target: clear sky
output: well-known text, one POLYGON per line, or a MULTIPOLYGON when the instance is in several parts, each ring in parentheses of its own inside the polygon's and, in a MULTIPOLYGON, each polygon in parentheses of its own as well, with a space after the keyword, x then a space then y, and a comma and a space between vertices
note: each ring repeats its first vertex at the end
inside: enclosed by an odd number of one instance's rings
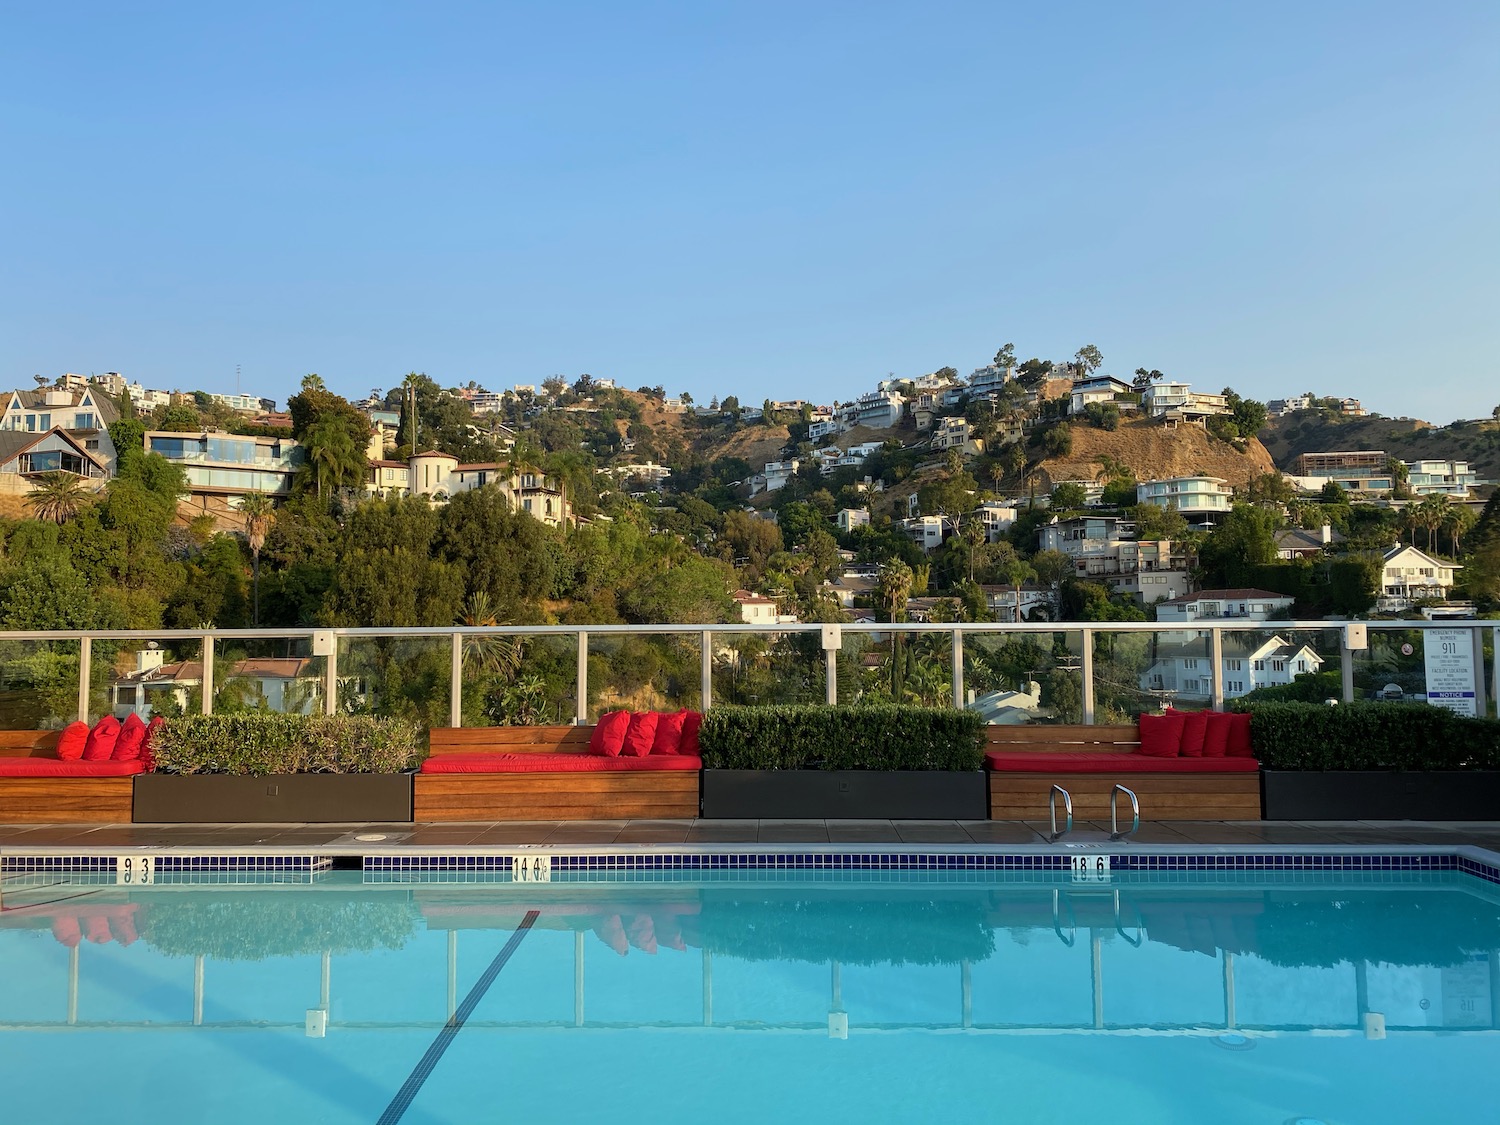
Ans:
POLYGON ((1438 420, 1488 414, 1500 399, 1500 3, 1481 2, 1005 3, 638 2, 552 3, 5 3, 0 6, 0 384, 31 386, 31 375, 116 370, 154 387, 232 391, 238 363, 245 389, 284 401, 306 371, 353 396, 420 369, 447 386, 476 380, 492 389, 585 373, 696 396, 850 398, 883 377, 982 365, 1007 340, 1024 356, 1061 359, 1094 342, 1116 375, 1144 365, 1205 386, 1267 399, 1307 389, 1362 397, 1371 409, 1438 420))

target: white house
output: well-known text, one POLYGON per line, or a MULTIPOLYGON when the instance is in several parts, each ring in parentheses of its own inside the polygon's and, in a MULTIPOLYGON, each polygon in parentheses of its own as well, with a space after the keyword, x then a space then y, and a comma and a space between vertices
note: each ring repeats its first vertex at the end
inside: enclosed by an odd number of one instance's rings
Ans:
POLYGON ((1035 721, 1042 712, 1040 701, 1041 688, 1037 681, 1029 680, 1026 691, 1003 690, 977 695, 972 689, 968 693, 968 709, 978 711, 988 725, 1019 725, 1035 721))
POLYGON ((1054 519, 1039 529, 1039 545, 1042 550, 1060 551, 1074 560, 1077 577, 1105 583, 1115 592, 1129 594, 1145 605, 1176 597, 1188 590, 1190 560, 1184 547, 1170 540, 1138 540, 1136 525, 1132 520, 1111 516, 1080 516, 1067 519, 1054 519))
POLYGON ((809 423, 808 440, 815 443, 834 435, 840 432, 840 423, 833 419, 824 419, 809 423))
POLYGON ((1423 496, 1437 494, 1446 495, 1456 499, 1467 499, 1478 479, 1467 461, 1462 460, 1422 459, 1405 462, 1408 470, 1407 483, 1414 494, 1423 496))
POLYGON ((735 591, 732 597, 738 605, 743 623, 756 625, 795 624, 799 619, 794 615, 780 613, 777 602, 771 598, 741 589, 735 591))
POLYGON ((104 467, 108 476, 113 476, 117 459, 107 426, 119 419, 118 411, 110 400, 88 385, 75 389, 47 388, 11 391, 4 400, 4 409, 0 419, 0 430, 40 435, 54 429, 63 430, 104 467))
POLYGON ((1253 588, 1204 590, 1171 598, 1156 604, 1156 617, 1159 622, 1186 623, 1204 620, 1268 620, 1276 613, 1290 610, 1295 599, 1291 596, 1253 588))
POLYGON ((1456 572, 1462 566, 1435 558, 1413 546, 1397 545, 1384 553, 1380 596, 1377 600, 1377 608, 1384 612, 1394 612, 1410 608, 1416 601, 1435 601, 1446 600, 1456 582, 1456 572))
POLYGON ((1078 415, 1084 413, 1086 406, 1091 403, 1103 403, 1115 401, 1117 395, 1126 394, 1132 392, 1132 385, 1113 376, 1099 375, 1075 381, 1072 387, 1069 408, 1070 415, 1078 415))
POLYGON ((890 428, 898 424, 902 419, 906 398, 896 391, 877 391, 861 395, 852 402, 843 404, 839 409, 839 419, 846 429, 859 425, 874 429, 890 428))
MULTIPOLYGON (((231 664, 224 682, 217 689, 221 697, 237 688, 245 704, 272 711, 308 714, 321 707, 323 681, 310 658, 249 658, 231 664)), ((180 710, 188 708, 191 693, 203 688, 203 669, 201 661, 164 662, 164 652, 158 648, 137 650, 134 670, 116 676, 111 685, 111 712, 121 719, 133 711, 147 719, 169 702, 180 710)))
POLYGON ((926 552, 930 552, 941 545, 947 533, 953 531, 953 522, 947 518, 939 515, 929 515, 910 518, 902 521, 902 526, 909 536, 926 552))
POLYGON ((28 494, 44 473, 66 472, 81 478, 90 489, 97 490, 103 487, 108 476, 108 470, 99 453, 87 451, 80 440, 61 429, 55 427, 43 433, 0 431, 0 493, 28 494))
POLYGON ((1208 476, 1191 476, 1148 480, 1137 484, 1137 503, 1166 508, 1174 508, 1191 521, 1212 522, 1214 517, 1227 514, 1232 506, 1232 491, 1226 479, 1208 476))
POLYGON ((846 508, 840 510, 835 517, 840 532, 846 534, 858 527, 870 526, 870 516, 868 509, 860 509, 846 508))
MULTIPOLYGON (((1226 632, 1222 639, 1221 681, 1224 699, 1238 698, 1259 687, 1289 684, 1299 675, 1317 672, 1324 662, 1308 644, 1288 640, 1278 635, 1241 634, 1226 632)), ((1186 701, 1209 701, 1212 697, 1212 665, 1209 642, 1204 638, 1177 644, 1163 644, 1158 647, 1155 661, 1140 678, 1140 685, 1145 691, 1186 701)))
POLYGON ((783 489, 802 464, 798 459, 765 463, 763 473, 756 476, 752 482, 752 494, 783 489))
POLYGON ((1201 422, 1206 417, 1230 413, 1225 395, 1193 392, 1190 384, 1179 382, 1161 382, 1147 387, 1142 393, 1142 409, 1152 417, 1201 422))
POLYGON ((1009 529, 1017 519, 1018 510, 1016 504, 1000 501, 984 501, 974 511, 973 518, 977 518, 985 528, 987 543, 997 542, 1009 529))

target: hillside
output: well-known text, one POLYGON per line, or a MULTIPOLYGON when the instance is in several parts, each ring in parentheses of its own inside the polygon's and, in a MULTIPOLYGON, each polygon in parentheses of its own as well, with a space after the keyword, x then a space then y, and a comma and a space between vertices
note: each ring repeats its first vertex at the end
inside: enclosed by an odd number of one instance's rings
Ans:
POLYGON ((1404 460, 1431 458, 1467 460, 1480 479, 1500 478, 1500 426, 1491 421, 1457 422, 1445 427, 1435 427, 1421 420, 1377 417, 1351 418, 1328 416, 1316 411, 1301 411, 1270 421, 1259 436, 1280 468, 1291 471, 1298 455, 1305 452, 1376 449, 1404 460))
POLYGON ((1141 419, 1125 421, 1113 432, 1075 423, 1072 427, 1072 453, 1066 458, 1041 461, 1038 484, 1049 489, 1057 481, 1097 479, 1107 457, 1126 465, 1138 480, 1204 474, 1221 477, 1233 485, 1242 485, 1253 476, 1273 471, 1272 457, 1258 441, 1251 441, 1243 452, 1194 426, 1167 427, 1158 422, 1141 419))

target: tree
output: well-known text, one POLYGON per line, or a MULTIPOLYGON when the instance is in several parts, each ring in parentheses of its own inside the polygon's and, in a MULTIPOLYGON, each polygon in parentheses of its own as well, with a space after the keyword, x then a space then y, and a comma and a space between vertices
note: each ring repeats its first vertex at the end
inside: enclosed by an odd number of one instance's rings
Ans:
POLYGON ((151 417, 151 428, 158 431, 175 432, 198 432, 202 430, 202 420, 196 408, 185 405, 163 405, 156 406, 151 417))
POLYGON ((252 624, 259 628, 259 601, 260 555, 274 518, 274 506, 269 496, 259 491, 246 494, 241 500, 240 509, 248 545, 252 554, 252 624))
POLYGON ((69 472, 54 471, 41 474, 34 483, 31 492, 26 495, 25 503, 34 518, 58 524, 64 523, 76 516, 81 509, 91 501, 92 495, 79 476, 69 472))
POLYGON ((1068 457, 1072 451, 1072 435, 1071 426, 1065 422, 1059 422, 1048 428, 1043 435, 1042 444, 1047 456, 1054 459, 1068 457))
POLYGON ((1135 371, 1132 381, 1132 388, 1137 392, 1143 392, 1153 384, 1159 382, 1165 378, 1164 372, 1153 369, 1149 370, 1143 367, 1139 367, 1135 371))
POLYGON ((1275 533, 1281 524, 1277 514, 1267 509, 1239 503, 1234 507, 1219 526, 1211 531, 1200 548, 1200 559, 1206 585, 1223 588, 1250 586, 1253 568, 1274 563, 1276 559, 1275 533))
POLYGON ((876 587, 881 603, 887 610, 893 623, 904 618, 906 604, 911 592, 914 579, 912 568, 900 560, 890 560, 880 569, 876 587))
POLYGON ((1052 508, 1059 511, 1080 509, 1085 507, 1087 500, 1085 490, 1082 485, 1075 482, 1063 482, 1054 486, 1051 495, 1051 504, 1052 508))
POLYGON ((1092 375, 1102 364, 1102 354, 1094 344, 1086 344, 1077 351, 1074 358, 1075 362, 1086 376, 1092 375))
MULTIPOLYGON (((1016 358, 1014 344, 1006 343, 996 353, 993 360, 993 365, 1002 369, 1009 369, 1016 366, 1016 358)), ((1500 414, 1500 408, 1497 408, 1497 414, 1500 414)))
POLYGON ((1163 507, 1151 504, 1138 504, 1129 509, 1129 514, 1137 529, 1137 538, 1142 541, 1181 540, 1188 532, 1188 523, 1175 506, 1163 507))
POLYGON ((1449 538, 1453 558, 1459 557, 1461 539, 1476 525, 1478 518, 1470 509, 1462 505, 1451 505, 1443 520, 1441 529, 1449 538))

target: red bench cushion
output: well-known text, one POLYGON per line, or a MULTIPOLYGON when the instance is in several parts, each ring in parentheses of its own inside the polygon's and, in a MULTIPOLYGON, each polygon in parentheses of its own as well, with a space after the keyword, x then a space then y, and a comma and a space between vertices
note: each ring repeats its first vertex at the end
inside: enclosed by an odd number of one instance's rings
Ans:
POLYGON ((700 757, 683 755, 659 755, 640 757, 542 752, 513 754, 500 753, 439 754, 428 758, 421 767, 422 773, 447 773, 590 772, 672 770, 700 770, 702 763, 700 757))
POLYGON ((654 739, 651 749, 653 755, 674 755, 680 752, 684 726, 689 711, 682 710, 674 713, 663 713, 659 715, 654 739))
POLYGON ((88 724, 82 721, 75 721, 64 728, 59 738, 56 752, 59 759, 67 761, 77 761, 82 759, 90 731, 88 724))
POLYGON ((602 714, 591 735, 589 750, 590 754, 611 757, 620 755, 630 722, 630 713, 626 711, 615 711, 602 714))
POLYGON ((637 712, 631 714, 621 752, 622 756, 637 757, 645 757, 650 755, 655 738, 659 717, 657 712, 637 712))
POLYGON ((684 723, 682 740, 678 752, 682 755, 696 756, 700 755, 699 732, 703 722, 704 716, 702 712, 689 710, 684 723))
POLYGON ((1256 772, 1260 764, 1253 758, 1211 758, 1157 757, 1136 753, 1044 752, 992 751, 986 754, 986 767, 993 771, 1016 772, 1092 774, 1138 773, 1146 772, 1193 773, 1256 772))
POLYGON ((1177 758, 1181 752, 1183 728, 1186 720, 1184 712, 1170 712, 1161 716, 1142 714, 1139 719, 1140 754, 1164 758, 1177 758))
POLYGON ((1179 754, 1184 757, 1206 757, 1204 747, 1206 734, 1210 719, 1210 713, 1206 711, 1181 712, 1185 715, 1179 754))
POLYGON ((1254 758, 1254 753, 1251 742, 1251 716, 1247 713, 1231 713, 1230 718, 1229 733, 1227 741, 1227 756, 1231 758, 1254 758))
POLYGON ((144 772, 144 765, 138 760, 125 761, 103 760, 91 761, 85 760, 71 761, 49 758, 0 758, 0 777, 109 777, 128 776, 144 772))
POLYGON ((132 761, 141 758, 144 741, 147 731, 147 726, 137 713, 132 711, 127 716, 121 726, 111 760, 122 761, 132 761))
POLYGON ((1227 756, 1228 741, 1232 724, 1231 717, 1227 712, 1212 711, 1208 713, 1208 717, 1203 752, 1204 757, 1219 758, 1227 756))
POLYGON ((111 759, 120 733, 120 722, 111 715, 104 715, 91 731, 86 741, 82 761, 106 761, 111 759))

